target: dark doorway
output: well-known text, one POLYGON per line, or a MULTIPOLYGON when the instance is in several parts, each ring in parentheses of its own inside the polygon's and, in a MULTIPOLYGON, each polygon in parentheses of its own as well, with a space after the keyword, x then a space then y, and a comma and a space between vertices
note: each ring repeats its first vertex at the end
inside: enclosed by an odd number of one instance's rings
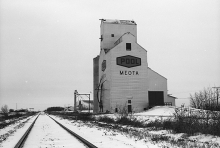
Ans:
POLYGON ((163 106, 164 104, 164 92, 162 91, 150 91, 148 92, 149 102, 149 108, 153 107, 154 106, 163 106))
POLYGON ((132 105, 128 105, 128 113, 132 113, 132 105))

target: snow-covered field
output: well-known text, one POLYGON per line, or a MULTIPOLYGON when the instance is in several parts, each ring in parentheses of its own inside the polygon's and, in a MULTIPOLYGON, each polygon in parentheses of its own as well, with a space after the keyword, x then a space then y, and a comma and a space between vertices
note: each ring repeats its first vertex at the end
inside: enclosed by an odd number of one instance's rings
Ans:
MULTIPOLYGON (((220 137, 211 135, 197 134, 193 136, 188 136, 184 133, 180 133, 176 134, 171 131, 165 130, 152 130, 145 128, 136 128, 123 125, 118 125, 119 129, 116 129, 110 124, 94 122, 87 122, 64 119, 56 116, 51 116, 59 122, 63 124, 68 128, 74 132, 75 132, 95 145, 100 148, 120 147, 125 148, 123 147, 134 148, 144 148, 149 147, 147 148, 168 147, 199 147, 203 146, 210 147, 219 147, 220 143, 220 137), (139 135, 143 135, 142 138, 137 138, 141 136, 139 135)), ((134 114, 134 117, 138 119, 138 120, 147 121, 164 118, 168 118, 172 116, 175 111, 174 107, 161 106, 163 107, 156 107, 144 112, 134 114)), ((10 125, 13 127, 6 127, 0 131, 0 136, 5 133, 9 133, 8 138, 0 143, 0 147, 8 148, 12 147, 13 143, 15 143, 31 123, 35 118, 30 118, 25 124, 14 132, 10 134, 10 130, 11 130, 18 125, 10 125)), ((112 114, 108 114, 109 117, 115 118, 117 115, 112 114)))

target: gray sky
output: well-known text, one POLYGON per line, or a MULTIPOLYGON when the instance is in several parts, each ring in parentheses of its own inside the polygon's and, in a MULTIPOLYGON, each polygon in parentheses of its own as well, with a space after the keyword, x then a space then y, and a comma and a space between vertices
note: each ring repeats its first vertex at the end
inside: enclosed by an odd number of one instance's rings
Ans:
POLYGON ((6 104, 11 108, 15 108, 17 103, 17 108, 27 108, 44 109, 49 106, 73 104, 74 90, 78 90, 79 93, 90 93, 93 89, 93 58, 99 54, 100 48, 100 23, 99 19, 103 18, 108 19, 127 19, 136 21, 138 31, 137 35, 138 43, 148 51, 148 63, 151 68, 168 79, 168 93, 180 98, 187 98, 189 95, 206 87, 220 86, 220 0, 124 0, 117 1, 109 0, 7 0, 0 0, 0 106, 6 104))

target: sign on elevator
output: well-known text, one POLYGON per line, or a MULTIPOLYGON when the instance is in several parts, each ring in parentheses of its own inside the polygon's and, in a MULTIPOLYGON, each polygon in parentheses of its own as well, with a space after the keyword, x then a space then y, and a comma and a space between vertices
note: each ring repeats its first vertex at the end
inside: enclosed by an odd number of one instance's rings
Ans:
POLYGON ((135 57, 130 55, 126 55, 126 56, 117 57, 116 59, 117 65, 129 68, 139 66, 141 65, 141 58, 135 57))

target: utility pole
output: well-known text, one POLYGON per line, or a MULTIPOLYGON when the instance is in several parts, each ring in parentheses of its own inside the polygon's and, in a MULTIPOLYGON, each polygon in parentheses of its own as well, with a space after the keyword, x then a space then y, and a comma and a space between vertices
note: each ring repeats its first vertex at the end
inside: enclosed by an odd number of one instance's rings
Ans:
POLYGON ((77 90, 75 90, 74 95, 74 112, 76 112, 76 102, 77 94, 77 90))
POLYGON ((89 114, 90 112, 90 94, 88 94, 89 98, 89 114))
POLYGON ((217 90, 217 107, 218 105, 218 98, 219 92, 218 94, 218 89, 220 89, 220 87, 211 87, 214 88, 217 90))
POLYGON ((80 94, 76 91, 78 90, 75 90, 74 95, 74 111, 76 111, 76 99, 78 96, 82 96, 83 95, 89 98, 89 114, 90 112, 90 94, 80 94))

